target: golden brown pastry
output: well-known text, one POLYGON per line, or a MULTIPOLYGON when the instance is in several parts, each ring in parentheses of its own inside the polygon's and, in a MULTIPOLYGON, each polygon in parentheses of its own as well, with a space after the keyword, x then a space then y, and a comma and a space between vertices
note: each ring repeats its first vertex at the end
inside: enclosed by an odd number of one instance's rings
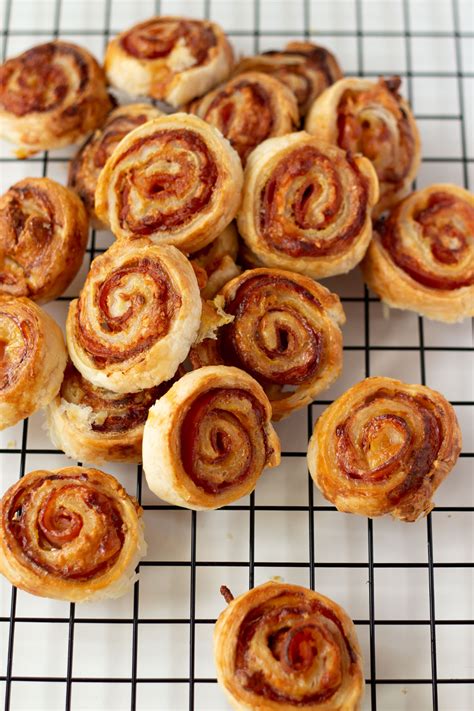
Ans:
POLYGON ((59 393, 48 406, 46 411, 49 436, 56 447, 75 460, 100 464, 106 461, 141 462, 143 430, 149 409, 155 402, 170 386, 168 382, 136 393, 120 394, 94 386, 81 375, 72 364, 68 362, 59 393))
POLYGON ((114 86, 132 95, 145 95, 165 101, 177 107, 207 92, 228 76, 233 64, 233 54, 232 49, 222 29, 214 22, 171 16, 152 18, 136 25, 117 36, 109 43, 105 58, 105 68, 109 82, 114 86))
POLYGON ((239 711, 290 711, 302 708, 312 711, 358 711, 364 690, 364 682, 361 654, 354 624, 343 609, 333 601, 317 592, 295 585, 269 581, 235 598, 225 586, 221 586, 221 592, 229 604, 218 618, 214 633, 214 657, 218 679, 232 707, 239 711))
POLYGON ((348 272, 363 258, 372 234, 371 210, 378 198, 378 186, 376 174, 369 160, 361 156, 353 156, 303 131, 296 133, 266 140, 252 152, 246 167, 242 202, 237 219, 239 231, 254 259, 263 266, 283 268, 301 273, 316 279, 348 272))
POLYGON ((135 568, 147 551, 143 535, 142 510, 137 501, 127 493, 115 478, 96 469, 73 466, 51 471, 40 470, 29 473, 7 490, 0 503, 0 572, 16 587, 38 596, 77 602, 119 597, 125 593, 136 579, 135 568))
POLYGON ((287 44, 283 51, 268 51, 255 56, 245 57, 235 66, 235 73, 254 71, 270 74, 288 86, 295 96, 297 101, 300 115, 304 116, 316 98, 328 87, 343 76, 337 60, 331 52, 323 47, 315 45, 310 42, 292 41, 287 44))
POLYGON ((249 155, 256 146, 269 137, 284 135, 294 131, 299 120, 298 106, 294 95, 287 86, 270 75, 259 72, 245 72, 231 79, 203 97, 192 102, 188 107, 189 112, 197 115, 218 129, 230 142, 239 155, 244 166, 249 155))
POLYGON ((319 138, 335 144, 352 153, 361 153, 371 160, 376 170, 380 185, 380 198, 374 210, 376 216, 392 206, 408 193, 410 186, 417 174, 421 160, 421 147, 418 129, 409 104, 399 93, 401 80, 398 76, 374 82, 359 78, 341 79, 323 93, 313 104, 306 118, 305 129, 319 138))
POLYGON ((450 323, 459 321, 474 314, 474 195, 459 187, 448 184, 435 184, 413 193, 393 207, 387 218, 375 222, 374 237, 364 260, 361 265, 365 281, 389 306, 412 310, 431 319, 450 323))
POLYGON ((104 72, 95 59, 87 50, 72 43, 57 40, 31 48, 20 55, 6 61, 0 68, 0 136, 17 145, 19 157, 25 157, 42 150, 57 148, 78 142, 103 123, 112 106, 107 90, 104 72))
POLYGON ((276 269, 254 269, 245 272, 227 284, 215 301, 234 319, 218 331, 216 340, 207 339, 191 348, 190 357, 194 367, 223 363, 240 367, 260 382, 270 401, 274 420, 278 420, 311 402, 317 394, 331 385, 341 372, 343 355, 342 336, 339 326, 345 322, 345 317, 339 298, 323 286, 304 276, 276 269))
POLYGON ((243 177, 240 159, 229 143, 216 129, 197 117, 180 113, 153 120, 135 129, 124 138, 108 160, 99 177, 95 198, 95 208, 98 218, 109 225, 117 239, 134 239, 145 236, 154 242, 172 244, 187 252, 193 252, 205 246, 215 239, 234 218, 240 203, 243 177))
POLYGON ((0 199, 0 292, 18 296, 27 296, 33 300, 42 303, 52 300, 62 294, 72 281, 81 266, 87 243, 88 233, 88 218, 82 203, 73 192, 51 179, 44 178, 26 178, 13 185, 0 199))
POLYGON ((52 318, 33 302, 24 297, 16 297, 0 294, 0 431, 31 415, 49 403, 59 391, 67 358, 66 348, 61 330, 52 318))
POLYGON ((411 385, 386 377, 371 377, 352 387, 327 408, 317 422, 308 447, 308 466, 312 477, 324 496, 341 511, 375 517, 390 513, 393 517, 410 522, 429 513, 435 504, 431 500, 435 491, 454 466, 461 449, 461 434, 454 409, 441 394, 423 385, 411 385))
POLYGON ((195 510, 217 509, 252 492, 264 468, 276 466, 280 460, 280 442, 270 422, 271 406, 260 385, 250 376, 240 369, 223 366, 208 366, 186 374, 150 409, 143 436, 143 464, 148 486, 160 498, 172 504, 195 510))
POLYGON ((239 248, 238 234, 233 222, 211 243, 197 252, 193 253, 191 262, 194 269, 204 270, 203 281, 201 288, 201 296, 205 299, 213 299, 220 289, 229 281, 241 272, 240 267, 236 264, 239 248))
POLYGON ((132 393, 158 385, 174 375, 180 363, 185 359, 198 331, 201 313, 201 302, 198 284, 190 263, 180 251, 169 245, 155 245, 145 239, 117 242, 94 260, 79 298, 71 303, 66 324, 67 343, 71 359, 82 375, 94 385, 118 393, 132 393))
POLYGON ((68 186, 78 194, 85 206, 94 226, 98 229, 104 225, 96 218, 94 207, 94 197, 99 175, 107 160, 123 137, 133 129, 152 119, 163 115, 161 111, 150 104, 142 103, 119 106, 110 113, 104 124, 91 135, 81 147, 69 166, 68 186))

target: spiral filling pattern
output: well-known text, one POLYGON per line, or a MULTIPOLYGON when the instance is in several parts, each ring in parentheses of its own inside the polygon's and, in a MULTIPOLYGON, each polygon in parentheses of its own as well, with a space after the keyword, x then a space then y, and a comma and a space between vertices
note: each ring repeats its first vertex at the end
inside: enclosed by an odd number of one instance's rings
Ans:
POLYGON ((0 299, 0 393, 12 387, 20 377, 22 372, 34 356, 38 340, 38 323, 35 315, 26 308, 23 314, 16 305, 4 303, 0 299))
POLYGON ((207 61, 210 49, 217 45, 217 39, 213 30, 208 24, 199 21, 165 18, 153 18, 152 20, 142 23, 123 35, 121 39, 121 45, 128 54, 141 60, 154 60, 164 58, 171 54, 175 48, 185 47, 192 56, 193 60, 192 66, 201 65, 207 61))

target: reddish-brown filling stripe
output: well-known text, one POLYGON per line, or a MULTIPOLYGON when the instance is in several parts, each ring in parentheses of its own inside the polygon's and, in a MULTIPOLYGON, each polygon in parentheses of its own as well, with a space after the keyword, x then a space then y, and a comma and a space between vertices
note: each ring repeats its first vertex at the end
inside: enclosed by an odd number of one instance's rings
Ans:
POLYGON ((123 521, 120 512, 112 498, 96 489, 94 479, 85 474, 78 476, 65 476, 56 474, 39 478, 30 486, 19 486, 17 492, 3 512, 3 519, 9 547, 18 548, 31 565, 39 571, 45 572, 66 580, 86 581, 105 573, 116 561, 122 549, 124 541, 123 521), (102 525, 104 532, 96 550, 92 552, 89 560, 79 559, 73 545, 70 557, 67 561, 61 556, 62 563, 56 563, 53 555, 48 556, 48 551, 66 548, 82 535, 87 536, 87 531, 83 531, 85 523, 81 515, 61 504, 61 498, 66 504, 69 497, 80 499, 102 525), (29 521, 29 514, 32 506, 36 505, 40 487, 48 483, 56 484, 62 482, 59 487, 53 485, 50 492, 43 495, 38 517, 36 521, 29 521))
POLYGON ((73 47, 60 45, 53 43, 48 43, 31 49, 16 58, 8 60, 0 69, 0 107, 4 110, 12 113, 20 117, 32 112, 43 112, 50 111, 60 106, 67 95, 70 88, 68 75, 58 60, 63 57, 70 58, 77 73, 79 82, 77 94, 83 91, 89 79, 88 64, 80 52, 73 47))
POLYGON ((357 238, 366 220, 368 195, 367 181, 351 157, 330 159, 313 146, 308 145, 295 150, 280 161, 261 192, 259 222, 261 235, 270 247, 293 257, 318 257, 335 255, 345 251, 357 238), (352 215, 342 221, 343 202, 347 197, 344 192, 340 170, 350 174, 355 208, 352 215), (312 202, 320 196, 323 182, 328 185, 326 202, 318 212, 318 218, 314 225, 310 207, 312 202), (293 196, 291 205, 287 204, 289 190, 297 179, 301 183, 293 196), (318 238, 318 233, 330 227, 334 227, 335 235, 331 238, 318 238))
MULTIPOLYGON (((343 670, 341 666, 336 669, 328 669, 322 674, 319 688, 303 696, 293 696, 282 693, 274 687, 263 671, 253 671, 251 667, 254 659, 255 649, 250 646, 258 630, 260 636, 262 631, 268 628, 267 643, 272 655, 281 665, 283 674, 291 674, 295 681, 295 688, 301 689, 305 682, 304 677, 298 678, 300 674, 306 674, 314 663, 317 656, 326 662, 327 658, 325 647, 336 648, 341 652, 345 650, 349 661, 348 674, 352 673, 353 666, 357 660, 357 656, 344 630, 342 623, 334 612, 318 600, 306 599, 303 594, 283 591, 276 596, 249 611, 240 626, 236 647, 235 660, 235 675, 244 689, 272 701, 291 704, 297 707, 301 707, 326 701, 336 693, 341 683, 343 670), (317 637, 323 640, 323 648, 317 648, 315 641, 317 637), (295 616, 301 618, 301 624, 294 625, 295 616), (281 605, 274 605, 282 597, 281 605), (334 625, 336 630, 331 629, 334 625)), ((340 653, 332 656, 337 658, 340 666, 341 658, 340 653)))
POLYGON ((158 261, 146 258, 132 260, 122 265, 94 286, 93 304, 98 311, 98 318, 103 336, 92 326, 86 311, 86 299, 81 297, 78 302, 76 314, 76 333, 78 340, 83 348, 99 367, 129 359, 147 349, 168 333, 172 319, 181 303, 181 298, 172 285, 168 274, 158 261), (121 348, 115 347, 107 338, 107 333, 119 333, 126 330, 129 322, 137 318, 145 302, 145 296, 139 288, 135 293, 126 292, 129 307, 120 315, 112 315, 109 306, 110 297, 116 290, 120 291, 125 280, 136 274, 142 274, 154 281, 155 293, 150 292, 148 296, 154 299, 153 308, 154 319, 148 318, 141 331, 141 335, 134 339, 133 344, 126 344, 121 348))
MULTIPOLYGON (((420 240, 427 242, 433 258, 442 268, 448 266, 457 267, 474 248, 471 242, 474 232, 474 208, 464 200, 444 192, 437 192, 430 195, 427 205, 413 214, 413 220, 418 223, 420 240)), ((405 227, 400 218, 401 208, 395 208, 386 220, 380 220, 376 225, 384 247, 390 254, 396 264, 416 281, 430 288, 448 290, 453 290, 474 284, 474 267, 468 268, 456 275, 451 276, 434 272, 427 264, 404 251, 401 235, 405 227)))
POLYGON ((412 396, 402 392, 391 392, 381 388, 357 405, 352 405, 350 416, 336 427, 336 458, 339 469, 344 476, 368 483, 387 482, 396 472, 403 471, 405 475, 404 481, 386 494, 394 504, 399 503, 404 496, 417 490, 432 467, 437 457, 443 436, 443 425, 438 411, 430 399, 423 395, 412 396), (391 437, 388 451, 382 463, 370 469, 366 458, 374 441, 382 436, 385 428, 398 433, 398 443, 393 445, 391 437), (351 424, 367 407, 368 415, 358 442, 354 442, 351 436, 351 424), (421 424, 422 433, 413 432, 413 425, 405 419, 400 406, 408 406, 421 424), (393 402, 394 412, 370 416, 370 408, 386 401, 393 402))
POLYGON ((121 157, 122 162, 133 154, 148 146, 153 147, 153 154, 148 161, 153 162, 159 155, 163 160, 164 154, 177 170, 162 172, 156 170, 150 175, 144 174, 144 167, 141 161, 138 167, 126 170, 117 180, 116 186, 120 225, 135 235, 146 236, 156 232, 180 228, 207 207, 212 198, 220 174, 214 157, 202 138, 194 131, 173 129, 160 131, 137 140, 133 144, 121 157), (129 202, 129 198, 132 188, 151 203, 145 218, 134 217, 129 202), (170 202, 181 201, 178 208, 170 209, 166 204, 170 202))
POLYGON ((192 68, 205 62, 208 58, 209 50, 218 43, 212 27, 198 21, 180 20, 153 19, 132 29, 121 38, 122 46, 128 54, 140 59, 152 60, 165 57, 171 53, 181 39, 196 61, 192 68))
POLYGON ((28 358, 32 356, 34 351, 37 340, 37 324, 25 317, 1 309, 0 314, 0 326, 2 321, 12 323, 14 329, 19 333, 21 346, 15 348, 13 356, 9 347, 10 341, 5 341, 0 338, 0 392, 12 386, 18 378, 21 372, 21 367, 28 358))

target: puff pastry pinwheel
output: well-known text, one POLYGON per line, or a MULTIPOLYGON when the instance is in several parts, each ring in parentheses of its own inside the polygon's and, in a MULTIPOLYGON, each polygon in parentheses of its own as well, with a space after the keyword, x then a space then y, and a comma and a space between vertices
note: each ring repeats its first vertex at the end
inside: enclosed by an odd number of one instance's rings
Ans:
POLYGON ((173 106, 178 107, 196 97, 204 94, 228 76, 233 65, 233 54, 232 49, 222 29, 214 22, 170 16, 152 18, 136 25, 117 36, 109 43, 105 58, 105 67, 108 79, 112 85, 132 95, 145 95, 167 102, 173 106))
POLYGON ((239 62, 235 68, 236 73, 255 71, 271 74, 290 88, 297 100, 300 115, 304 116, 316 98, 329 86, 342 77, 342 72, 336 59, 330 51, 323 47, 315 45, 310 42, 293 41, 288 43, 283 51, 268 51, 255 56, 245 57, 239 62))
POLYGON ((117 242, 104 253, 94 260, 79 298, 71 303, 66 324, 67 343, 71 359, 82 375, 94 385, 119 393, 131 393, 155 386, 171 378, 187 355, 199 329, 201 310, 201 300, 197 281, 190 263, 180 251, 169 245, 155 245, 144 239, 131 242, 117 242))
POLYGON ((54 320, 35 303, 24 297, 16 297, 0 294, 0 431, 31 415, 49 403, 56 395, 60 387, 67 359, 66 349, 61 330, 54 320))
POLYGON ((302 273, 315 279, 347 272, 360 262, 365 253, 372 235, 371 210, 378 198, 378 185, 375 171, 369 160, 361 156, 353 156, 303 131, 285 136, 267 139, 250 154, 246 168, 242 203, 237 218, 238 229, 251 255, 250 262, 269 267, 278 267, 302 273))
POLYGON ((226 313, 233 317, 232 321, 218 331, 216 340, 207 339, 191 348, 190 358, 194 368, 218 362, 240 367, 259 381, 271 402, 274 420, 278 420, 312 401, 317 394, 331 385, 342 370, 342 337, 339 325, 344 323, 345 317, 339 298, 323 286, 304 276, 282 270, 261 268, 247 271, 226 284, 217 299, 226 313))
POLYGON ((107 90, 104 72, 95 59, 87 50, 69 42, 55 41, 33 47, 20 55, 10 59, 0 66, 0 136, 17 145, 19 157, 25 157, 39 151, 62 147, 79 141, 102 124, 112 106, 107 90))
POLYGON ((461 433, 453 408, 440 393, 421 385, 411 385, 386 377, 371 377, 352 387, 327 408, 317 422, 308 447, 308 466, 312 477, 324 496, 341 511, 375 517, 389 513, 395 518, 410 522, 430 512, 434 505, 431 499, 435 491, 454 466, 461 449, 461 433))
POLYGON ((365 281, 388 305, 398 308, 412 310, 431 319, 450 323, 459 321, 474 314, 474 195, 459 187, 448 184, 435 184, 413 193, 393 207, 386 219, 381 219, 374 225, 374 236, 365 258, 361 265, 365 281))
POLYGON ((232 222, 215 240, 206 247, 193 254, 191 260, 193 267, 203 269, 205 273, 204 279, 204 283, 201 287, 201 294, 204 299, 213 299, 221 288, 229 281, 240 273, 241 269, 236 263, 239 249, 239 244, 237 230, 232 222))
POLYGON ((331 142, 352 153, 360 152, 371 160, 376 170, 380 185, 380 199, 373 212, 376 216, 389 208, 407 194, 420 166, 421 158, 421 147, 418 129, 409 104, 399 93, 400 77, 393 77, 388 79, 381 79, 375 83, 367 79, 355 78, 341 79, 324 92, 313 104, 306 118, 305 129, 319 138, 331 142))
POLYGON ((240 204, 243 175, 240 159, 227 140, 214 128, 196 116, 179 113, 153 120, 135 129, 122 140, 106 163, 99 177, 95 198, 95 210, 99 219, 110 226, 117 239, 133 239, 144 236, 155 242, 172 244, 187 252, 193 252, 205 246, 215 239, 234 218, 240 204))
POLYGON ((157 118, 163 115, 161 111, 150 104, 141 103, 118 106, 108 116, 104 124, 89 137, 72 160, 69 167, 68 186, 77 193, 83 202, 95 227, 99 228, 103 226, 95 215, 94 206, 94 198, 99 174, 115 148, 125 135, 135 128, 152 119, 157 118))
POLYGON ((271 406, 261 386, 250 376, 237 368, 222 366, 208 366, 186 374, 175 383, 150 409, 143 436, 143 464, 148 486, 160 498, 172 504, 195 510, 216 509, 247 495, 253 490, 264 468, 276 466, 280 460, 280 442, 270 422, 271 406))
POLYGON ((96 469, 72 466, 51 471, 40 470, 29 473, 8 489, 0 502, 0 572, 15 586, 37 596, 77 602, 119 597, 126 593, 136 578, 135 569, 139 561, 147 552, 143 534, 142 510, 137 501, 127 493, 115 478, 96 469))
POLYGON ((239 155, 244 165, 251 151, 264 140, 270 137, 284 135, 292 132, 299 121, 298 106, 294 95, 286 85, 269 75, 259 72, 246 72, 235 77, 203 97, 192 102, 187 109, 197 115, 218 129, 230 142, 239 155))
POLYGON ((218 618, 214 633, 214 656, 218 680, 233 708, 239 711, 288 711, 303 708, 309 711, 358 711, 364 688, 361 653, 354 624, 343 609, 333 601, 317 592, 295 585, 269 581, 235 598, 225 586, 221 586, 221 592, 229 604, 218 618))
POLYGON ((0 292, 18 296, 26 296, 40 303, 52 300, 63 293, 76 275, 82 263, 88 236, 88 218, 82 203, 72 191, 47 177, 41 178, 27 178, 13 185, 0 199, 0 292))

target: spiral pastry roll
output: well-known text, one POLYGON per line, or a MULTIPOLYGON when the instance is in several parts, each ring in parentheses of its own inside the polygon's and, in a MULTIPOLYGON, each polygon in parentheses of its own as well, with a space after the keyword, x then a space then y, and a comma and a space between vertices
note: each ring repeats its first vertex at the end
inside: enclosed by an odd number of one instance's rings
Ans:
POLYGON ((154 245, 144 239, 131 242, 118 242, 94 260, 79 298, 71 303, 66 324, 67 343, 71 359, 82 375, 94 385, 118 393, 132 393, 158 385, 174 375, 180 363, 185 359, 198 331, 201 313, 201 302, 198 284, 193 269, 185 256, 174 247, 167 245, 154 245))
POLYGON ((453 408, 440 393, 421 385, 410 385, 387 377, 371 377, 361 382, 351 388, 326 409, 317 422, 308 447, 308 466, 312 477, 324 496, 341 511, 374 517, 390 513, 393 517, 410 522, 430 512, 434 505, 431 499, 435 491, 454 466, 461 449, 461 433, 453 408))
POLYGON ((107 92, 104 72, 92 55, 85 49, 74 44, 61 41, 54 41, 34 47, 0 66, 0 136, 19 146, 18 157, 25 157, 42 150, 57 148, 78 142, 103 123, 112 105, 107 92))
POLYGON ((191 349, 191 361, 194 367, 222 362, 240 367, 259 381, 271 402, 274 420, 278 420, 312 401, 316 395, 335 381, 342 369, 342 336, 339 326, 345 322, 345 317, 339 298, 321 285, 306 277, 282 270, 261 268, 247 271, 227 284, 219 296, 223 310, 234 319, 218 331, 217 340, 206 340, 191 349))
POLYGON ((204 271, 204 275, 203 282, 201 286, 201 296, 205 299, 213 299, 224 285, 240 273, 241 269, 236 263, 239 247, 238 234, 233 222, 216 239, 206 247, 192 255, 192 262, 193 268, 198 268, 204 271))
POLYGON ((0 431, 31 415, 49 403, 59 391, 67 359, 66 349, 61 330, 54 320, 35 303, 24 297, 14 297, 0 294, 0 431))
POLYGON ((386 218, 375 223, 374 238, 361 266, 365 280, 372 290, 380 296, 388 305, 398 308, 411 310, 435 320, 452 323, 474 315, 474 195, 459 187, 448 184, 435 184, 413 193, 396 205, 386 218))
POLYGON ((27 178, 13 185, 0 199, 0 292, 17 296, 26 296, 40 303, 52 300, 64 292, 76 275, 82 263, 88 236, 88 218, 82 203, 73 192, 48 178, 27 178))
POLYGON ((51 471, 40 470, 29 473, 7 490, 0 503, 0 571, 14 586, 38 596, 77 602, 119 597, 126 593, 136 578, 135 569, 139 561, 147 552, 143 535, 142 510, 137 501, 127 493, 115 478, 96 469, 72 466, 51 471))
POLYGON ((270 74, 285 84, 293 93, 297 101, 300 116, 305 116, 315 99, 328 87, 343 76, 339 65, 333 54, 325 48, 308 42, 294 41, 288 43, 283 51, 268 51, 258 55, 244 58, 238 63, 235 69, 235 73, 254 71, 270 74))
POLYGON ((258 72, 246 72, 235 77, 213 91, 191 103, 188 110, 217 128, 230 142, 239 155, 244 166, 253 149, 267 138, 288 134, 294 130, 299 120, 298 106, 294 95, 286 85, 269 75, 258 72))
POLYGON ((407 194, 420 166, 421 158, 421 147, 418 129, 409 104, 399 95, 400 77, 393 77, 389 79, 380 79, 377 83, 364 79, 355 78, 339 80, 315 101, 307 115, 305 127, 307 131, 352 153, 361 153, 371 160, 376 170, 380 186, 380 199, 374 211, 374 215, 379 215, 407 194))
POLYGON ((222 29, 213 22, 170 16, 152 18, 136 25, 119 35, 109 43, 105 58, 105 68, 109 82, 114 86, 132 95, 145 95, 167 102, 176 108, 198 96, 202 95, 227 78, 233 65, 233 54, 232 49, 222 29))
POLYGON ((157 118, 163 115, 160 110, 149 104, 142 103, 120 106, 112 111, 102 127, 98 129, 87 139, 71 162, 69 167, 68 186, 79 195, 95 227, 99 228, 103 226, 95 217, 94 202, 95 192, 99 175, 107 160, 123 137, 135 128, 152 119, 157 118))
POLYGON ((269 267, 278 267, 302 273, 313 278, 325 277, 347 272, 360 262, 364 255, 372 235, 371 210, 378 197, 377 177, 370 161, 361 156, 353 156, 304 132, 299 132, 290 135, 269 139, 256 148, 251 155, 246 167, 242 203, 237 218, 238 228, 251 254, 250 261, 269 267))
POLYGON ((214 656, 218 680, 233 708, 242 711, 291 711, 299 707, 313 711, 357 711, 364 689, 361 655, 354 624, 343 609, 332 600, 314 591, 299 586, 269 581, 233 599, 229 590, 223 586, 221 591, 229 605, 218 618, 214 633, 214 656))
POLYGON ((124 138, 114 151, 100 174, 95 196, 95 208, 98 218, 109 225, 117 239, 133 239, 145 236, 154 242, 172 244, 187 252, 193 252, 212 242, 234 218, 240 204, 243 175, 239 156, 216 129, 197 117, 179 113, 153 120, 135 129, 124 138))
POLYGON ((253 490, 264 468, 276 466, 280 460, 280 442, 270 422, 271 406, 263 390, 253 378, 237 368, 222 366, 208 366, 186 374, 150 409, 143 436, 143 465, 149 487, 160 498, 172 504, 195 510, 216 509, 247 495, 253 490))

